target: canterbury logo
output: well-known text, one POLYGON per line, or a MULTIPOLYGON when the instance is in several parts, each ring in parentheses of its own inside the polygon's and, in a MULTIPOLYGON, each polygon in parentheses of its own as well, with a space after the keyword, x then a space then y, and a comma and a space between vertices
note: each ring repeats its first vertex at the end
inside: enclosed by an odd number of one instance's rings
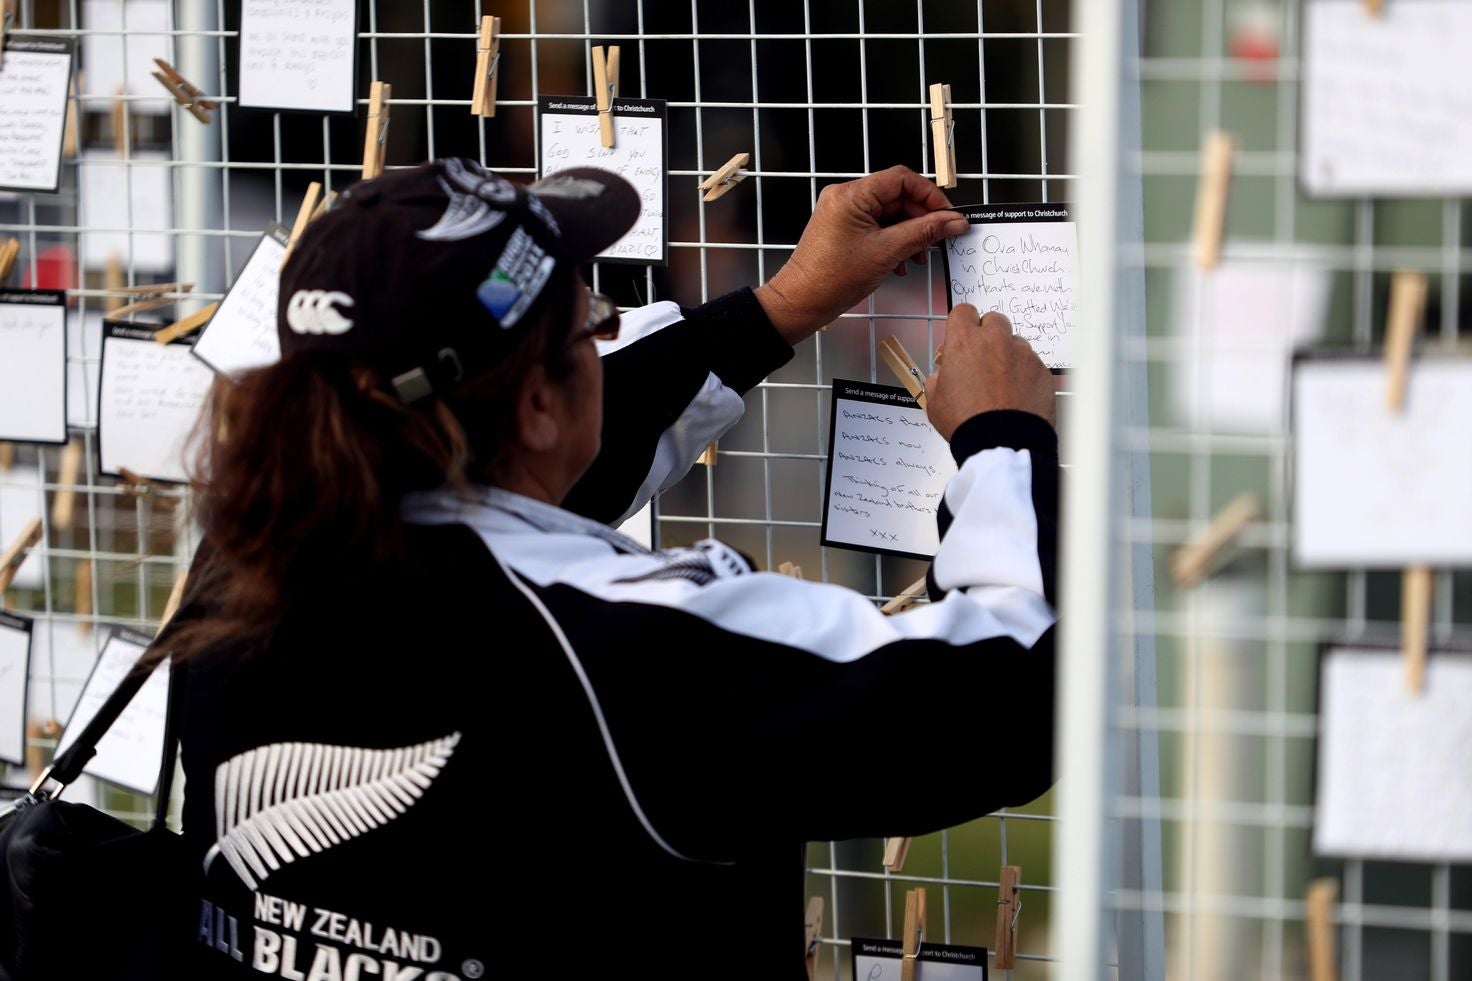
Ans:
POLYGON ((458 732, 416 745, 384 750, 300 742, 268 744, 235 756, 217 767, 215 778, 216 843, 207 851, 203 865, 207 873, 215 858, 223 857, 251 891, 284 865, 331 848, 382 826, 413 807, 448 762, 461 737, 458 732))
POLYGON ((291 298, 287 311, 287 321, 292 330, 300 334, 341 334, 353 327, 354 321, 343 316, 334 304, 349 308, 355 304, 352 297, 340 291, 308 290, 298 290, 291 298))

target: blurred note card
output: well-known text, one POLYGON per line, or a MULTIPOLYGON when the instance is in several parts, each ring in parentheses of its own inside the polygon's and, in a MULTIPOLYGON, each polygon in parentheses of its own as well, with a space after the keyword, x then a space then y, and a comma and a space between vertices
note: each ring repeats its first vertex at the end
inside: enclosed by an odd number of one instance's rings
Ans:
POLYGON ((280 267, 290 232, 283 226, 274 222, 260 240, 234 283, 194 344, 193 353, 216 371, 225 375, 236 375, 252 369, 273 364, 280 359, 280 350, 277 329, 277 305, 280 267))
MULTIPOLYGON (((988 981, 988 951, 984 948, 927 943, 920 943, 916 953, 915 981, 988 981)), ((901 981, 903 946, 901 940, 879 940, 854 937, 852 941, 852 981, 901 981)))
MULTIPOLYGON (((149 678, 97 745, 96 753, 83 772, 141 793, 150 794, 156 790, 162 753, 167 705, 169 663, 166 657, 157 665, 149 678)), ((125 678, 152 641, 148 635, 117 627, 108 638, 55 750, 58 756, 69 747, 125 678)))
POLYGON ((90 152, 78 167, 81 224, 80 245, 83 266, 87 269, 104 269, 112 258, 138 273, 172 275, 174 268, 173 205, 173 165, 163 154, 138 152, 125 161, 90 152))
POLYGON ((946 442, 932 427, 925 412, 904 388, 834 379, 826 497, 821 544, 916 558, 932 558, 940 545, 936 514, 947 484, 958 470, 946 442))
POLYGON ((1402 568, 1409 565, 1472 566, 1472 453, 1467 452, 1467 433, 1472 430, 1472 359, 1421 357, 1408 368, 1404 409, 1395 413, 1386 406, 1387 372, 1382 358, 1365 356, 1308 356, 1295 361, 1292 382, 1293 464, 1292 555, 1300 568, 1402 568))
POLYGON ((1421 692, 1408 693, 1404 681, 1404 667, 1399 651, 1341 647, 1327 650, 1320 665, 1320 712, 1313 850, 1320 855, 1407 861, 1472 863, 1472 768, 1466 755, 1472 743, 1472 653, 1430 652, 1421 692))
POLYGON ((65 293, 58 290, 0 290, 0 440, 7 441, 61 444, 67 441, 67 339, 65 293))
POLYGON ((117 475, 124 468, 145 478, 182 483, 188 480, 185 465, 186 444, 200 416, 215 376, 213 372, 191 354, 189 341, 183 338, 164 345, 153 340, 153 329, 106 323, 103 336, 99 412, 100 471, 105 475, 117 475))
POLYGON ((31 620, 0 612, 0 761, 25 766, 26 718, 26 703, 30 666, 32 631, 31 620))
MULTIPOLYGON (((602 147, 596 102, 592 97, 555 96, 538 99, 541 139, 540 173, 543 180, 569 168, 594 167, 618 173, 633 185, 643 201, 641 215, 627 234, 597 256, 598 260, 663 265, 667 263, 668 233, 665 217, 668 192, 667 169, 666 103, 662 100, 616 99, 611 103, 615 129, 615 147, 602 147)), ((545 194, 579 195, 580 185, 570 182, 545 194)))
POLYGON ((942 249, 950 309, 961 303, 974 305, 981 313, 1000 312, 1010 319, 1015 333, 1025 338, 1049 368, 1062 371, 1073 366, 1073 339, 1079 306, 1077 285, 1080 274, 1076 226, 1070 205, 1058 203, 1030 203, 956 207, 973 225, 968 233, 946 240, 942 249))
POLYGON ((355 110, 355 63, 357 29, 355 0, 315 0, 306 4, 275 0, 243 0, 241 7, 239 93, 242 108, 296 111, 350 113, 355 110))
POLYGON ((1303 7, 1303 35, 1300 179, 1307 194, 1322 197, 1379 196, 1465 196, 1472 191, 1472 71, 1468 71, 1467 56, 1472 47, 1472 5, 1460 0, 1413 0, 1386 4, 1373 14, 1359 0, 1308 0, 1303 7))
POLYGON ((0 189, 52 192, 58 190, 69 85, 71 76, 73 48, 71 41, 15 35, 5 43, 4 59, 0 66, 0 189))

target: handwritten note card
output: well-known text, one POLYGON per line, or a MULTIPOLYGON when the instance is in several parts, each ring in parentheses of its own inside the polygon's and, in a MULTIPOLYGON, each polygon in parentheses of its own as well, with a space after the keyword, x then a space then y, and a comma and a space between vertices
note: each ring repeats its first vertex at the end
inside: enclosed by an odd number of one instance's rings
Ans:
POLYGON ((984 313, 996 311, 1008 316, 1017 334, 1025 338, 1048 367, 1059 370, 1072 367, 1073 339, 1079 308, 1077 285, 1079 272, 1076 228, 1069 205, 1052 203, 967 206, 956 208, 973 223, 968 233, 946 240, 942 251, 951 309, 964 302, 984 313))
POLYGON ((6 43, 4 61, 0 68, 0 188, 14 190, 55 191, 59 186, 64 127, 73 50, 71 41, 17 36, 6 43))
POLYGON ((23 618, 0 612, 0 760, 18 765, 25 764, 26 709, 31 643, 31 622, 23 618))
POLYGON ((1428 658, 1422 692, 1411 694, 1404 686, 1404 667, 1398 650, 1331 648, 1322 659, 1314 848, 1316 854, 1406 861, 1472 863, 1472 768, 1466 754, 1472 743, 1472 653, 1432 653, 1428 658))
POLYGON ((946 485, 957 469, 947 444, 931 426, 925 413, 904 388, 834 379, 827 493, 821 544, 920 558, 933 558, 939 544, 936 514, 946 485))
MULTIPOLYGON (((927 943, 920 944, 916 953, 915 981, 988 981, 988 951, 984 948, 927 943)), ((901 981, 903 946, 900 940, 876 940, 856 937, 851 940, 853 959, 853 981, 901 981)))
POLYGON ((173 169, 167 157, 159 154, 135 153, 128 162, 93 155, 81 161, 78 171, 81 224, 85 227, 80 236, 83 267, 90 269, 104 269, 111 255, 140 273, 169 273, 173 265, 173 237, 164 231, 173 227, 173 169))
MULTIPOLYGON (((169 663, 163 660, 97 745, 97 752, 83 772, 145 794, 152 794, 156 788, 163 743, 167 703, 169 663)), ((59 741, 57 753, 65 752, 123 680, 152 640, 147 635, 125 629, 117 629, 107 640, 59 741)))
POLYGON ((1398 568, 1420 564, 1443 566, 1472 564, 1472 454, 1465 451, 1472 426, 1472 359, 1419 359, 1409 368, 1405 409, 1395 414, 1385 407, 1386 372, 1382 358, 1371 357, 1300 359, 1294 366, 1292 394, 1293 440, 1293 556, 1297 566, 1325 568, 1398 568))
POLYGON ((1357 0, 1308 0, 1303 9, 1302 107, 1300 177, 1307 194, 1321 196, 1462 196, 1472 192, 1472 75, 1467 66, 1467 52, 1472 49, 1472 6, 1460 0, 1418 0, 1386 4, 1373 15, 1357 0))
POLYGON ((290 232, 274 222, 259 242, 233 285, 195 343, 193 353, 221 374, 236 375, 254 368, 273 364, 281 357, 277 330, 277 306, 280 266, 290 232))
POLYGON ((182 339, 166 345, 154 342, 151 330, 106 323, 104 328, 100 394, 99 436, 101 473, 113 475, 122 467, 142 476, 163 481, 186 482, 185 445, 199 418, 215 376, 209 368, 191 355, 189 342, 182 339))
POLYGON ((0 440, 61 444, 67 440, 66 387, 67 337, 65 295, 62 291, 0 290, 0 440))
POLYGON ((595 167, 615 172, 629 181, 642 196, 642 213, 629 233, 598 256, 602 260, 662 265, 667 262, 668 234, 665 218, 667 194, 666 106, 662 100, 615 99, 612 106, 616 132, 614 148, 601 147, 596 102, 591 98, 553 96, 539 99, 542 178, 573 167, 595 167))
MULTIPOLYGON (((5 470, 0 470, 0 544, 0 550, 9 545, 32 520, 42 516, 44 501, 41 472, 36 466, 18 465, 5 470)), ((41 557, 33 550, 22 562, 12 582, 13 587, 21 589, 40 589, 42 584, 43 563, 41 557)))
POLYGON ((239 90, 241 107, 326 112, 352 112, 355 107, 356 0, 315 0, 306 4, 295 0, 243 0, 241 9, 239 90))
MULTIPOLYGON (((150 74, 157 69, 153 59, 157 57, 176 65, 170 32, 173 28, 171 0, 83 0, 81 7, 83 34, 81 86, 86 96, 114 99, 121 88, 128 95, 160 96, 156 99, 129 100, 129 112, 157 115, 167 113, 174 102, 150 74)), ((91 107, 101 108, 105 103, 94 103, 91 107)))

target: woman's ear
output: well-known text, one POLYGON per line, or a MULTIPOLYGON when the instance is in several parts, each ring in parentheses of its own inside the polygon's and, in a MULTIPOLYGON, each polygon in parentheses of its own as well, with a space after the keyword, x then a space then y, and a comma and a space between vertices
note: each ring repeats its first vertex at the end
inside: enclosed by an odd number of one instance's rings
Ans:
POLYGON ((544 367, 538 365, 530 368, 521 385, 516 402, 517 425, 516 430, 518 441, 523 449, 535 454, 548 452, 557 446, 560 434, 558 405, 566 396, 548 375, 544 367))

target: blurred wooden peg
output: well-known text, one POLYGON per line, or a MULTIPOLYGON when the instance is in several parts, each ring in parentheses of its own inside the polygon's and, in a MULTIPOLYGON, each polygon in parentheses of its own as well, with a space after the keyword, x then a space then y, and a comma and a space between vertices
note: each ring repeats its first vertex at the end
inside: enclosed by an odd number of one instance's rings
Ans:
POLYGON ((923 577, 908 586, 900 593, 881 606, 880 612, 889 615, 894 615, 904 611, 914 604, 917 599, 927 591, 927 579, 923 577))
POLYGON ((318 203, 309 220, 308 224, 315 221, 323 215, 327 213, 335 203, 338 193, 335 191, 328 191, 324 198, 318 203))
POLYGON ((110 292, 116 293, 132 301, 109 311, 109 315, 116 318, 147 311, 173 304, 192 290, 194 284, 171 282, 128 287, 109 288, 110 292))
POLYGON ((1203 580, 1222 551, 1240 536, 1243 530, 1260 515, 1257 497, 1249 492, 1244 492, 1231 500, 1212 520, 1202 532, 1176 550, 1171 559, 1171 569, 1174 582, 1181 588, 1192 588, 1203 580))
POLYGON ((951 88, 949 84, 936 83, 929 86, 930 119, 932 146, 936 168, 936 184, 943 188, 951 188, 957 185, 954 140, 954 122, 950 106, 951 98, 951 88))
POLYGON ((367 115, 361 179, 368 180, 381 176, 384 166, 386 142, 390 119, 391 84, 383 81, 373 81, 370 90, 369 110, 367 115))
POLYGON ((0 245, 0 286, 4 285, 8 280, 11 274, 20 249, 20 243, 17 237, 11 237, 0 245))
POLYGON ((906 891, 901 977, 901 981, 915 981, 916 969, 920 948, 924 939, 926 915, 926 903, 925 890, 922 886, 906 891))
POLYGON ((173 96, 176 102, 185 108, 197 119, 203 123, 211 122, 210 112, 219 106, 218 102, 204 98, 203 91, 181 76, 173 66, 163 59, 155 57, 154 60, 159 70, 151 73, 173 96))
POLYGON ((809 900, 805 915, 805 938, 804 942, 805 960, 808 981, 813 981, 816 969, 823 921, 824 901, 821 896, 813 896, 809 900))
POLYGON ((889 337, 880 342, 879 353, 922 409, 926 408, 924 383, 926 376, 896 337, 889 337))
POLYGON ((1198 267, 1209 271, 1219 264, 1232 171, 1232 159, 1235 147, 1232 137, 1224 131, 1214 130, 1205 137, 1201 153, 1201 171, 1199 176, 1193 226, 1193 254, 1198 267))
POLYGON ((717 200, 744 178, 739 172, 741 168, 745 167, 749 159, 749 153, 742 152, 734 155, 716 171, 698 185, 698 189, 707 191, 702 200, 708 202, 717 200))
POLYGON ((41 519, 37 517, 31 519, 0 556, 0 595, 7 590, 29 551, 41 540, 43 529, 41 519))
POLYGON ((1383 12, 1383 0, 1363 0, 1363 6, 1367 14, 1372 17, 1379 17, 1383 12))
POLYGON ((803 579, 802 567, 790 562, 782 562, 778 568, 778 572, 783 575, 798 579, 803 579))
POLYGON ((882 864, 889 872, 897 872, 902 871, 912 839, 908 837, 895 836, 886 838, 882 864))
POLYGON ((1020 866, 1003 866, 1000 872, 994 947, 995 967, 1001 969, 1012 969, 1015 965, 1017 928, 1022 905, 1020 889, 1020 866))
POLYGON ((1394 273, 1391 281, 1385 341, 1385 352, 1387 375, 1386 403, 1389 410, 1397 413, 1403 410, 1407 386, 1407 374, 1416 336, 1423 318, 1428 290, 1427 278, 1423 274, 1404 270, 1394 273))
POLYGON ((1432 569, 1425 566, 1413 566, 1402 571, 1401 643, 1406 690, 1412 694, 1418 694, 1423 690, 1434 582, 1432 569))
POLYGON ((117 475, 119 479, 116 485, 116 489, 135 496, 141 496, 148 493, 161 486, 151 479, 142 476, 125 467, 119 467, 117 475))
POLYGON ((475 80, 471 106, 472 114, 483 117, 494 117, 496 110, 497 76, 500 52, 501 17, 486 15, 481 18, 478 44, 475 80))
POLYGON ((291 255, 297 241, 316 214, 323 188, 320 182, 312 181, 309 185, 300 206, 278 269, 283 269, 291 255))
POLYGON ((77 563, 75 577, 73 583, 73 607, 78 619, 77 624, 78 632, 84 636, 90 634, 92 627, 92 615, 94 611, 92 564, 91 559, 83 559, 77 563))
POLYGON ((1333 925, 1333 910, 1337 898, 1338 882, 1332 878, 1322 878, 1311 881, 1306 894, 1305 909, 1305 927, 1309 981, 1336 981, 1335 944, 1333 925))
POLYGON ((708 467, 716 466, 718 442, 712 442, 695 461, 708 467))
POLYGON ((610 148, 615 146, 615 130, 612 117, 613 101, 617 94, 619 67, 619 46, 607 46, 606 53, 603 46, 592 47, 595 98, 599 121, 601 146, 610 148))
POLYGON ((64 120, 62 153, 64 158, 72 159, 77 156, 80 143, 80 130, 77 91, 77 80, 83 72, 74 73, 69 83, 68 99, 64 120))
POLYGON ((221 301, 214 301, 191 314, 155 332, 153 339, 159 344, 167 344, 207 324, 219 308, 221 301))
POLYGON ((13 466, 15 455, 15 448, 13 443, 7 442, 0 442, 0 472, 8 470, 13 466))
POLYGON ((51 518, 52 527, 61 530, 69 529, 72 523, 75 509, 75 486, 80 476, 83 453, 81 440, 73 437, 62 450, 59 463, 57 482, 58 488, 53 499, 51 518))
POLYGON ((187 570, 181 570, 177 575, 160 620, 158 632, 162 633, 163 629, 167 626, 180 607, 188 574, 187 570))

